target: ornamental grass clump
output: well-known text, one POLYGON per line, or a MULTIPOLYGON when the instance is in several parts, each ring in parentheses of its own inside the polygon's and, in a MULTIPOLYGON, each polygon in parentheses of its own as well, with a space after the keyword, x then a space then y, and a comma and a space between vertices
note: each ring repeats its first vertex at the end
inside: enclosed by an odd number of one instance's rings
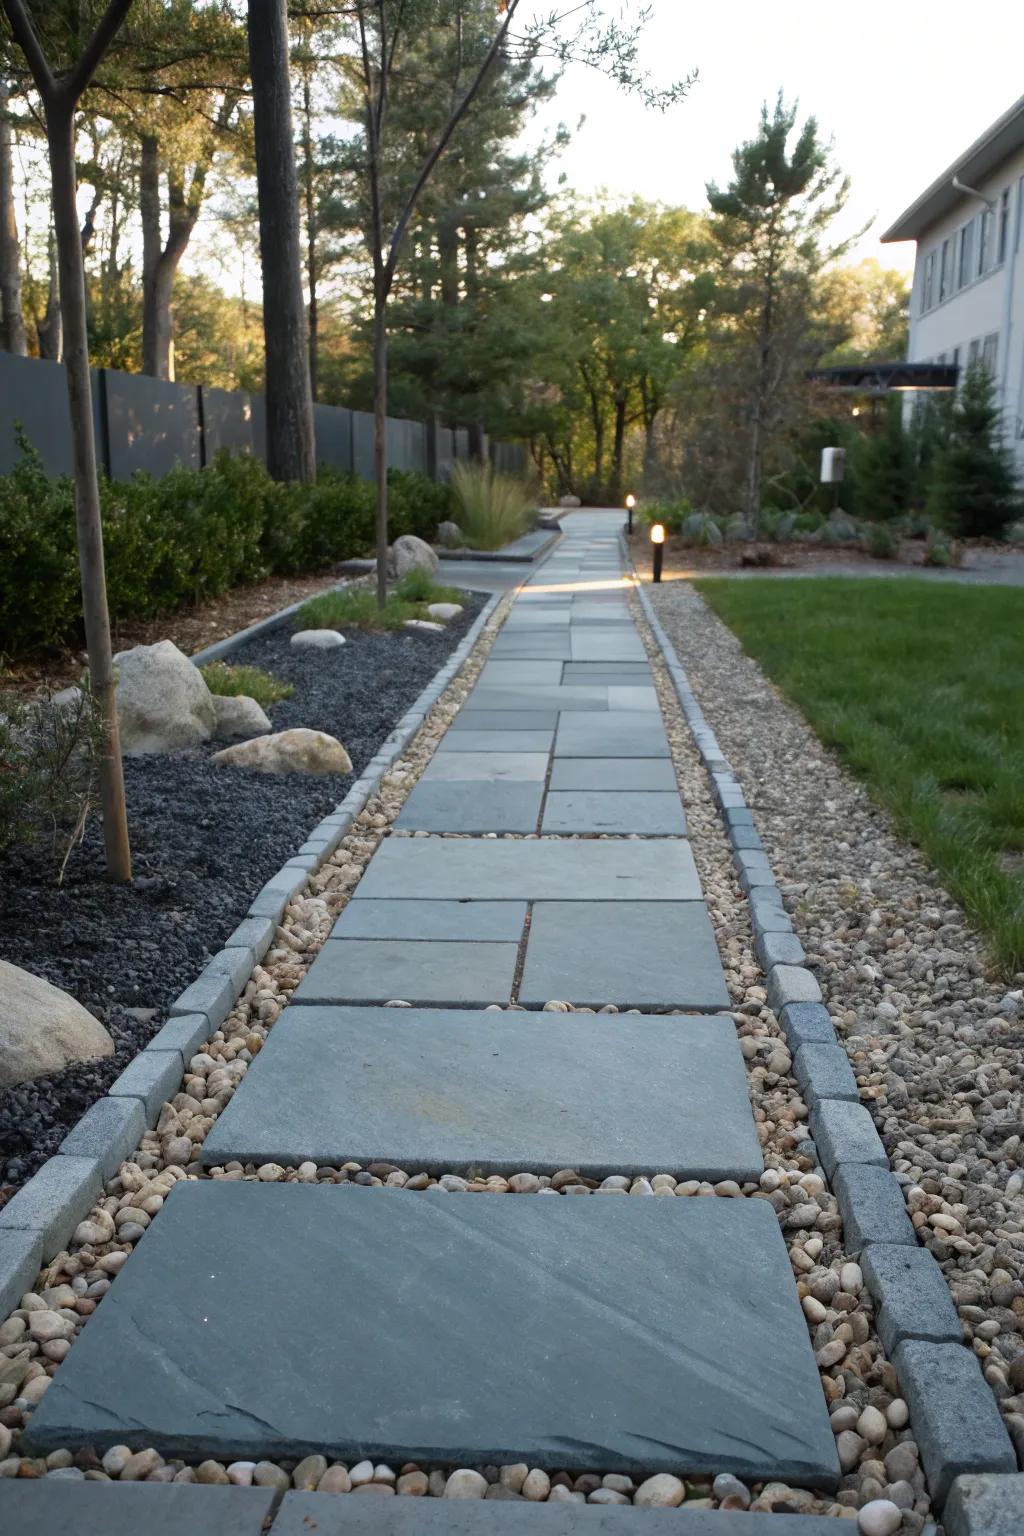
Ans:
POLYGON ((457 502, 454 519, 462 532, 468 548, 493 552, 521 536, 530 528, 536 512, 536 503, 526 482, 518 477, 496 470, 489 464, 457 463, 452 471, 451 486, 457 502))
POLYGON ((266 710, 294 694, 294 686, 255 666, 233 665, 218 661, 203 665, 199 669, 210 692, 223 697, 251 697, 266 710))

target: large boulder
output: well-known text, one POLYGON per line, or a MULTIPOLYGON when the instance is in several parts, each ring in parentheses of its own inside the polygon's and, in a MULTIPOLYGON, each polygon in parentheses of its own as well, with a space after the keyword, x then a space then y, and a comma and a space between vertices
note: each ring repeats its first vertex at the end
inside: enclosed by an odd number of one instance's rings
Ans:
POLYGON ((697 545, 699 547, 718 547, 724 542, 722 532, 712 517, 705 513, 695 512, 686 516, 681 525, 681 535, 684 543, 697 545))
POLYGON ((216 719, 214 735, 217 740, 236 740, 240 738, 249 738, 257 734, 270 732, 272 723, 256 699, 243 695, 233 696, 213 695, 216 719))
POLYGON ((295 728, 270 735, 258 737, 221 750, 213 755, 212 761, 225 766, 234 766, 271 774, 298 773, 317 775, 346 774, 352 771, 351 758, 339 740, 325 733, 305 728, 295 728))
POLYGON ((211 694, 198 668, 168 639, 149 646, 137 646, 114 657, 117 674, 116 701, 121 748, 128 755, 154 754, 194 747, 211 738, 216 726, 216 711, 211 694))
POLYGON ((401 535, 390 548, 388 561, 390 573, 399 579, 414 569, 423 569, 434 575, 437 571, 439 564, 438 556, 428 543, 413 535, 401 535))
POLYGON ((115 1044, 104 1026, 72 997, 43 979, 6 962, 0 960, 0 1088, 59 1072, 70 1064, 112 1056, 115 1044))
POLYGON ((728 519, 725 528, 725 538, 731 541, 752 541, 756 536, 755 529, 743 514, 735 514, 728 519))
POLYGON ((448 520, 440 523, 436 531, 435 543, 445 548, 456 549, 463 547, 464 539, 462 531, 455 522, 448 520))
POLYGON ((581 508, 581 500, 578 496, 571 494, 567 494, 560 498, 558 504, 560 508, 569 510, 581 508))

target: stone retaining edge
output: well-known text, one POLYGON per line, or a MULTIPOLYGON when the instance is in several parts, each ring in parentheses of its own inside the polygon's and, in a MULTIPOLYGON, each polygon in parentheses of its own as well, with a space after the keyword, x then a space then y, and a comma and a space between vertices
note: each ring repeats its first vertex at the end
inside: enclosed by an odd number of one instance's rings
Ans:
MULTIPOLYGON (((817 979, 807 967, 772 959, 779 935, 796 938, 741 787, 694 694, 687 675, 638 575, 635 588, 711 783, 711 791, 729 835, 739 882, 748 899, 758 956, 766 970, 768 1000, 781 1025, 793 1057, 800 1056, 800 1077, 816 1151, 839 1202, 844 1228, 856 1226, 860 1246, 868 1255, 872 1244, 892 1245, 892 1195, 905 1210, 903 1195, 869 1111, 861 1102, 849 1102, 828 1052, 806 1051, 808 1043, 842 1048, 822 999, 817 979)), ((960 1411, 947 1412, 933 1383, 941 1373, 919 1371, 917 1354, 901 1344, 934 1339, 935 1321, 926 1296, 908 1294, 893 1266, 883 1268, 865 1263, 865 1279, 879 1315, 897 1309, 902 1321, 901 1342, 896 1351, 901 1386, 924 1423, 914 1426, 935 1504, 941 1509, 955 1477, 963 1472, 1006 1473, 1016 1472, 1016 1458, 1009 1436, 973 1353, 960 1341, 931 1346, 948 1352, 947 1372, 957 1377, 959 1393, 970 1391, 974 1421, 969 1427, 960 1411)), ((944 1276, 929 1251, 919 1245, 910 1251, 927 1257, 922 1267, 947 1290, 944 1276)), ((637 572, 621 532, 620 542, 627 568, 637 572)))
MULTIPOLYGON (((160 1092, 175 1072, 179 1080, 190 1055, 222 1024, 268 948, 287 905, 339 845, 391 766, 403 753, 430 710, 464 664, 505 593, 492 594, 444 666, 433 677, 387 737, 339 805, 309 832, 299 850, 255 895, 244 920, 183 993, 169 1006, 167 1023, 132 1060, 107 1092, 78 1119, 56 1152, 0 1211, 0 1320, 17 1306, 40 1268, 60 1252, 106 1182, 136 1146, 146 1128, 156 1124, 163 1101, 160 1092)), ((283 622, 296 605, 220 644, 231 645, 259 629, 283 622)))

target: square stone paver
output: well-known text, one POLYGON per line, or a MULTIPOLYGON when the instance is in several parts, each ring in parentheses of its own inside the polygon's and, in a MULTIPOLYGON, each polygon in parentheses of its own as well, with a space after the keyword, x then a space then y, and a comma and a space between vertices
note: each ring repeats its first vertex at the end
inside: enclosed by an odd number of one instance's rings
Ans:
POLYGON ((604 714, 598 718, 563 715, 560 719, 554 747, 556 757, 670 757, 670 751, 661 716, 652 712, 618 712, 604 714))
POLYGON ((331 938, 492 941, 519 942, 528 909, 524 901, 491 901, 363 899, 357 890, 331 930, 331 938))
POLYGON ((542 826, 542 832, 629 834, 685 836, 686 822, 678 792, 674 789, 665 791, 553 791, 547 795, 542 826))
POLYGON ((425 1006, 451 1004, 482 1007, 510 1001, 518 950, 517 943, 434 940, 417 941, 342 939, 328 938, 293 997, 297 1002, 375 1004, 398 1000, 425 1006))
POLYGON ((548 753, 512 753, 506 754, 450 751, 435 756, 427 765, 419 783, 466 783, 476 781, 495 783, 506 782, 543 782, 547 774, 548 753))
POLYGON ((572 661, 646 661, 646 654, 639 636, 633 629, 622 628, 620 632, 611 628, 573 626, 570 639, 572 661))
POLYGON ((729 1008, 729 998, 720 959, 707 911, 702 902, 653 903, 640 900, 607 902, 538 902, 533 909, 519 1000, 525 1006, 538 1006, 555 999, 585 1006, 651 1007, 684 1009, 729 1008))
POLYGON ((633 899, 651 901, 699 901, 700 885, 689 844, 685 841, 646 841, 474 840, 430 838, 385 839, 368 866, 359 884, 360 896, 439 899, 609 901, 633 899))
POLYGON ((460 782, 421 782, 415 786, 403 806, 395 823, 398 827, 424 831, 481 834, 489 832, 535 832, 539 821, 544 787, 542 782, 486 782, 477 780, 460 782))
POLYGON ((207 1182, 179 1182, 31 1417, 31 1451, 145 1442, 166 1456, 294 1460, 315 1448, 333 1460, 424 1461, 460 1466, 522 1461, 534 1466, 641 1472, 733 1472, 742 1477, 836 1486, 836 1450, 784 1242, 771 1206, 757 1200, 569 1197, 459 1197, 345 1187, 207 1182))
POLYGON ((745 1071, 731 1019, 562 1016, 553 1029, 549 1015, 414 1009, 391 1010, 382 1024, 380 1009, 291 1006, 283 1029, 274 1031, 204 1144, 201 1156, 208 1167, 234 1159, 294 1166, 309 1158, 324 1164, 386 1160, 411 1170, 439 1173, 474 1167, 503 1174, 571 1168, 585 1175, 674 1173, 678 1178, 757 1179, 764 1167, 747 1093, 745 1071))
POLYGON ((678 790, 674 765, 670 759, 628 758, 558 758, 551 764, 550 791, 588 790, 659 791, 678 790))

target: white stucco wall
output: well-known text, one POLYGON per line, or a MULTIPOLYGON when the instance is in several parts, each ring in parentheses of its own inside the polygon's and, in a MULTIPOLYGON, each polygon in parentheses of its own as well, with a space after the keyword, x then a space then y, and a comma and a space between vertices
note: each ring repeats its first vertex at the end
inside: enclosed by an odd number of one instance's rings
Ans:
MULTIPOLYGON (((977 188, 998 206, 1004 188, 1010 188, 1009 228, 1005 261, 923 314, 921 308, 926 262, 930 253, 935 252, 934 292, 937 296, 942 243, 983 208, 977 200, 964 195, 950 214, 937 222, 918 240, 912 297, 908 360, 914 362, 936 361, 945 353, 945 362, 952 362, 954 350, 958 348, 961 368, 967 365, 970 343, 995 333, 999 338, 995 374, 1006 436, 1024 473, 1024 210, 1021 206, 1024 148, 1008 159, 977 188)), ((993 249, 998 236, 998 214, 991 235, 993 249)), ((974 232, 976 260, 978 232, 974 232)), ((955 262, 955 246, 950 251, 955 262)))

